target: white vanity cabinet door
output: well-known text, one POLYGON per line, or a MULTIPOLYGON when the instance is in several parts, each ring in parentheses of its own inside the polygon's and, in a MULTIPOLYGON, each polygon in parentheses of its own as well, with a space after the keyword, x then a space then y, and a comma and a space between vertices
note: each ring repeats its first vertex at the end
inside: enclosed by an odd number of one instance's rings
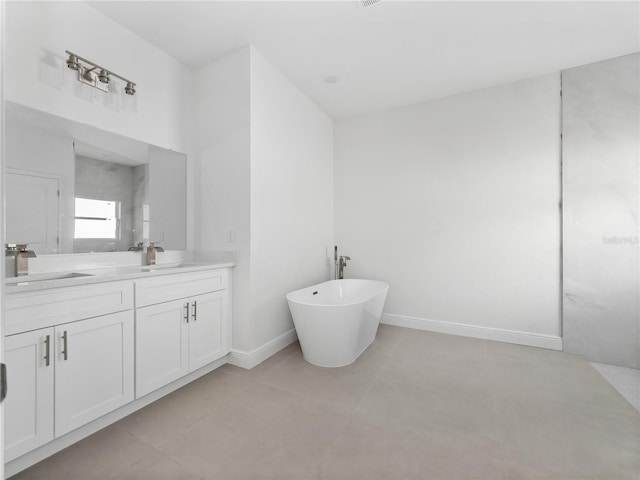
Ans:
POLYGON ((225 320, 228 307, 228 293, 226 290, 196 296, 190 299, 191 319, 189 326, 189 370, 193 371, 214 361, 228 353, 228 334, 227 329, 229 324, 225 320))
POLYGON ((139 398, 171 382, 180 378, 188 373, 188 327, 189 303, 188 299, 181 299, 136 309, 136 398, 139 398))
POLYGON ((128 403, 134 399, 134 323, 132 311, 126 311, 62 325, 55 328, 56 346, 55 391, 55 436, 59 437, 87 423, 128 403))
POLYGON ((8 376, 8 394, 4 403, 5 415, 5 461, 10 461, 54 439, 54 343, 54 328, 48 328, 5 337, 5 360, 8 376), (47 338, 49 342, 49 363, 46 359, 47 345, 47 338))
POLYGON ((135 281, 136 324, 136 398, 140 398, 225 356, 231 349, 230 269, 223 268, 147 278, 135 281))

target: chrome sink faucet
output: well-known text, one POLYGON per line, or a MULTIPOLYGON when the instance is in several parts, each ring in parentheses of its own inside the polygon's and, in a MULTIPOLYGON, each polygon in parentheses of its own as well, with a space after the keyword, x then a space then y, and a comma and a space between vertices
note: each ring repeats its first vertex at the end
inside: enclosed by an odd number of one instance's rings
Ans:
POLYGON ((347 261, 352 259, 348 256, 338 256, 337 251, 338 250, 337 245, 334 248, 335 275, 335 279, 343 279, 344 269, 347 265, 347 261))
POLYGON ((23 276, 28 275, 28 258, 32 258, 36 257, 35 252, 27 249, 27 244, 6 244, 6 256, 11 256, 15 257, 15 276, 23 276))
POLYGON ((147 265, 155 265, 156 263, 156 252, 164 252, 164 248, 157 246, 156 247, 152 241, 148 246, 146 251, 146 255, 147 265))

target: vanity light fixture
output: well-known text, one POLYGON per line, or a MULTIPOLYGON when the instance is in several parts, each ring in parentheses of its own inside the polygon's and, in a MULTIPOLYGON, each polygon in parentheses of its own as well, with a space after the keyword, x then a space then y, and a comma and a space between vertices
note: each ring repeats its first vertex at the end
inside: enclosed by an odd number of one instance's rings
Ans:
POLYGON ((105 92, 109 92, 109 85, 112 77, 116 77, 126 83, 124 90, 125 94, 133 96, 136 92, 136 84, 130 80, 123 77, 105 68, 74 53, 67 50, 68 58, 66 62, 68 67, 73 70, 78 71, 78 80, 83 83, 90 85, 105 92))

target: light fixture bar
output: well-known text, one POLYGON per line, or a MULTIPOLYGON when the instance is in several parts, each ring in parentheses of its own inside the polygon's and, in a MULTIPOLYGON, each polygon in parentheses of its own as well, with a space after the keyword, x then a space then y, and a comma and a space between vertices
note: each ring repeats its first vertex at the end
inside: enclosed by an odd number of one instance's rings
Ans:
POLYGON ((109 84, 109 76, 112 76, 126 82, 125 92, 129 95, 134 95, 136 92, 136 83, 106 68, 68 50, 64 50, 69 56, 67 62, 67 66, 75 71, 82 67, 86 70, 88 69, 79 63, 80 61, 93 67, 87 70, 90 71, 99 70, 98 78, 101 83, 105 84, 109 84))

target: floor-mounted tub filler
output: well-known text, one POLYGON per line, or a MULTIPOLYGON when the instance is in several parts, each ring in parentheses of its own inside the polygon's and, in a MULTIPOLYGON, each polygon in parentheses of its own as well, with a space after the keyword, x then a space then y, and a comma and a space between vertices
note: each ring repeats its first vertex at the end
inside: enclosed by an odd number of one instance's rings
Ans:
POLYGON ((389 286, 380 281, 353 279, 342 279, 329 281, 292 292, 286 296, 304 357, 309 363, 324 367, 337 367, 349 365, 372 343, 375 338, 389 286))

